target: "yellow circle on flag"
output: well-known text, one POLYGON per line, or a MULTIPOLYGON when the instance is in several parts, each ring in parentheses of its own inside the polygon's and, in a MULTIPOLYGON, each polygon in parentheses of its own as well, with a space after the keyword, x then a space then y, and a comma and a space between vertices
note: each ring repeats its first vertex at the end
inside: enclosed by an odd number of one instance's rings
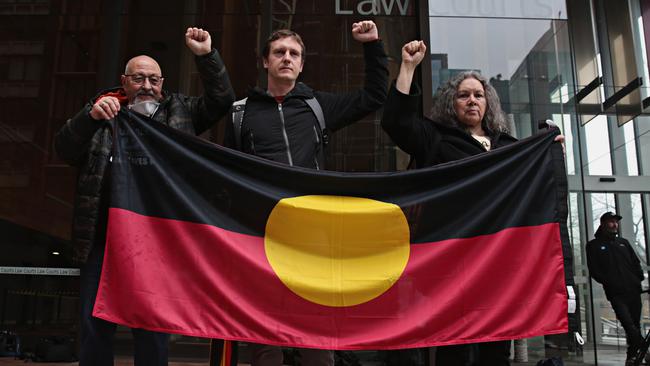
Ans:
POLYGON ((280 200, 271 213, 267 221, 265 237, 265 251, 271 266, 282 282, 292 291, 303 298, 318 304, 335 307, 353 306, 372 300, 387 291, 401 276, 409 259, 410 249, 409 226, 402 210, 397 205, 364 198, 333 196, 302 196, 280 200))

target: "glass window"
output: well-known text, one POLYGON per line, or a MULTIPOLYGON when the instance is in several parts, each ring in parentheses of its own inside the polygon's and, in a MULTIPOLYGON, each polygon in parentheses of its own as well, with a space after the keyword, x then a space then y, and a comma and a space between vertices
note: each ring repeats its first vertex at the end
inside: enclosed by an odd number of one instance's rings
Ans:
POLYGON ((650 175, 650 118, 645 116, 636 117, 634 124, 635 130, 636 144, 638 153, 637 158, 638 160, 639 174, 645 176, 650 175))
POLYGON ((581 203, 579 200, 579 194, 575 192, 569 192, 569 207, 568 226, 570 238, 574 252, 574 265, 578 266, 582 264, 582 257, 581 250, 583 241, 581 236, 580 223, 579 206, 581 203))
MULTIPOLYGON (((364 81, 363 45, 352 40, 350 33, 352 22, 367 18, 368 3, 341 1, 338 15, 334 1, 191 1, 185 2, 144 0, 131 3, 92 1, 57 3, 49 16, 50 0, 25 0, 18 16, 17 0, 10 0, 7 7, 0 6, 0 98, 0 108, 4 118, 0 136, 0 218, 7 221, 6 229, 0 219, 0 233, 32 228, 23 241, 3 239, 4 265, 34 265, 71 267, 69 242, 77 171, 62 162, 53 150, 52 138, 61 126, 100 90, 117 85, 124 68, 124 61, 136 54, 147 54, 158 60, 165 76, 165 89, 191 95, 199 95, 203 89, 191 54, 181 39, 188 25, 197 24, 211 32, 213 47, 220 51, 238 97, 243 98, 250 87, 257 85, 263 86, 267 75, 260 62, 262 44, 273 28, 289 27, 301 34, 308 50, 302 81, 317 90, 345 93, 361 89, 364 81), (51 236, 52 240, 32 240, 40 234, 51 236), (102 17, 106 13, 121 14, 104 21, 102 17), (50 250, 55 244, 60 255, 55 258, 50 250), (42 6, 47 6, 48 12, 43 15, 42 6)), ((329 167, 334 170, 365 171, 394 169, 394 153, 387 152, 390 141, 379 127, 380 109, 358 123, 333 135, 327 150, 329 167)), ((390 58, 390 71, 396 72, 402 44, 418 35, 415 0, 381 1, 381 11, 373 17, 390 58)), ((29 306, 43 300, 12 292, 5 307, 0 306, 5 320, 27 325, 33 312, 29 306)), ((199 358, 207 358, 206 339, 172 335, 170 357, 177 357, 175 345, 182 344, 183 352, 199 358)), ((35 285, 59 291, 54 286, 38 279, 31 281, 0 276, 0 294, 14 286, 31 291, 35 285)), ((116 341, 117 354, 129 351, 130 331, 118 326, 116 341)), ((78 284, 75 280, 61 283, 78 305, 78 284)), ((75 305, 70 313, 66 312, 66 326, 72 330, 79 318, 75 305)), ((217 142, 223 134, 224 122, 205 135, 217 142)), ((39 310, 57 311, 48 305, 39 310)), ((40 327, 38 331, 51 332, 49 327, 40 327)))
POLYGON ((600 223, 600 216, 604 213, 610 211, 614 212, 616 209, 615 198, 613 193, 592 193, 587 195, 590 197, 591 211, 592 217, 591 217, 594 233, 598 227, 600 223))
POLYGON ((636 138, 633 123, 627 123, 622 126, 623 130, 624 138, 624 146, 626 154, 627 162, 628 175, 633 176, 639 176, 638 166, 636 146, 636 138))
MULTIPOLYGON (((596 231, 600 223, 600 217, 604 212, 611 211, 616 212, 624 218, 619 222, 619 230, 620 236, 628 240, 642 263, 646 263, 646 244, 644 220, 642 206, 642 195, 635 194, 590 193, 587 204, 592 206, 590 215, 594 231, 596 231)), ((598 355, 599 361, 610 361, 618 359, 624 360, 626 349, 625 333, 613 310, 609 301, 605 295, 602 285, 592 280, 592 288, 593 296, 592 300, 595 324, 593 329, 598 347, 598 355)), ((646 331, 650 323, 648 316, 648 305, 647 296, 641 296, 643 303, 643 311, 641 320, 642 331, 646 331)), ((590 239, 594 237, 592 233, 590 239)))
POLYGON ((572 120, 571 115, 567 114, 562 115, 563 126, 562 131, 565 136, 565 144, 566 158, 567 174, 572 175, 576 174, 576 168, 575 145, 576 141, 571 126, 572 120))
MULTIPOLYGON (((597 226, 597 220, 604 211, 615 211, 623 217, 619 224, 619 235, 629 241, 641 262, 645 267, 647 262, 646 253, 646 219, 643 214, 643 196, 639 194, 622 194, 594 193, 591 200, 593 207, 594 230, 597 226), (615 197, 616 204, 612 205, 615 197)), ((605 296, 601 285, 592 280, 593 292, 593 301, 596 318, 596 325, 595 330, 599 347, 599 360, 604 357, 608 359, 617 354, 624 358, 626 348, 625 341, 625 334, 608 301, 605 296)), ((650 327, 650 320, 648 310, 648 296, 641 295, 643 306, 641 320, 642 333, 647 332, 650 327)), ((647 287, 647 278, 641 286, 647 287)))
MULTIPOLYGON (((602 56, 609 59, 603 60, 603 74, 608 98, 620 90, 626 85, 641 75, 637 69, 637 57, 634 44, 633 27, 636 22, 632 22, 629 1, 616 2, 608 1, 598 1, 597 14, 601 12, 607 16, 599 15, 598 29, 599 33, 604 33, 601 37, 600 48, 602 56)), ((642 112, 640 90, 636 88, 628 93, 606 111, 615 113, 619 127, 631 120, 642 112)))
POLYGON ((650 82, 650 73, 648 67, 648 56, 646 46, 646 31, 644 25, 644 19, 642 15, 646 10, 647 4, 638 0, 632 0, 630 3, 630 10, 632 14, 632 19, 636 19, 636 21, 632 21, 631 24, 633 28, 632 32, 635 37, 635 52, 637 55, 637 68, 643 78, 643 85, 640 89, 642 98, 648 97, 650 91, 647 86, 650 82))
POLYGON ((430 30, 431 36, 430 53, 438 59, 443 59, 448 66, 446 70, 438 71, 453 74, 455 70, 480 70, 485 76, 508 80, 522 64, 536 43, 549 28, 549 21, 517 19, 452 18, 438 17, 431 17, 430 22, 430 30))
MULTIPOLYGON (((432 90, 434 91, 451 77, 464 70, 478 70, 488 79, 498 92, 504 111, 514 123, 514 135, 520 138, 529 136, 537 131, 538 122, 566 113, 564 105, 570 98, 567 80, 572 80, 570 54, 566 22, 554 20, 448 17, 430 17, 430 49, 432 61, 432 90)), ((556 124, 562 125, 560 117, 556 124)))
POLYGON ((493 17, 551 19, 566 19, 567 17, 565 0, 535 1, 507 0, 489 0, 487 1, 459 0, 452 1, 448 0, 429 0, 429 16, 493 17))
POLYGON ((610 153, 609 134, 607 126, 607 116, 599 115, 584 126, 586 150, 586 155, 585 160, 582 164, 587 174, 592 175, 612 175, 612 166, 610 153))
POLYGON ((630 243, 635 247, 637 254, 643 263, 646 263, 646 243, 645 228, 641 194, 631 194, 629 195, 625 194, 620 198, 629 200, 629 205, 631 214, 629 218, 630 222, 630 233, 623 233, 625 237, 629 238, 630 243))

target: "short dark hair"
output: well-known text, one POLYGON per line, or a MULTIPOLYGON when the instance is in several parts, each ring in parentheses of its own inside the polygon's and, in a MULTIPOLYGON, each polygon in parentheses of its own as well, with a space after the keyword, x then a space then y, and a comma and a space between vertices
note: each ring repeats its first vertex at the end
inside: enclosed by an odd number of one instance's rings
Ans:
POLYGON ((304 44, 299 34, 291 30, 287 29, 280 29, 275 31, 269 36, 263 49, 263 57, 267 59, 270 53, 271 43, 275 41, 283 38, 292 37, 296 40, 301 47, 301 59, 304 63, 305 57, 306 49, 304 44))

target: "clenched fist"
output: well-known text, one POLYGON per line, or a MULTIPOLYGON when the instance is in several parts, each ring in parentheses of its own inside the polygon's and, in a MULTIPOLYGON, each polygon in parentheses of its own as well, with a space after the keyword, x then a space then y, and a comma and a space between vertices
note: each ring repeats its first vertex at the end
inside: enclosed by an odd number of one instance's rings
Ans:
POLYGON ((414 67, 418 66, 421 62, 425 55, 426 50, 426 46, 424 42, 420 40, 415 40, 405 44, 402 49, 402 63, 410 66, 414 67))
POLYGON ((369 21, 363 21, 356 23, 352 23, 352 36, 356 41, 364 43, 379 40, 377 25, 372 21, 368 20, 369 21))
POLYGON ((209 32, 208 32, 200 28, 191 27, 193 28, 188 28, 185 34, 185 41, 187 46, 194 54, 198 56, 205 55, 211 52, 211 38, 209 32))

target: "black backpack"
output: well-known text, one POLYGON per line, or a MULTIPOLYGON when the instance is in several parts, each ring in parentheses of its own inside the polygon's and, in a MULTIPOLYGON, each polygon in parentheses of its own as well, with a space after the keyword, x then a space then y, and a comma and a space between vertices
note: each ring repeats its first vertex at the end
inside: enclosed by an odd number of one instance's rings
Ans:
POLYGON ((550 357, 552 358, 547 358, 539 361, 536 365, 537 366, 564 366, 564 364, 561 358, 559 357, 550 357))
POLYGON ((77 361, 75 354, 75 343, 73 338, 61 336, 51 336, 39 339, 36 345, 33 357, 33 361, 42 362, 72 362, 77 361))
POLYGON ((19 337, 15 333, 8 331, 0 331, 0 357, 7 357, 11 356, 16 357, 21 357, 21 342, 19 337))
MULTIPOLYGON (((233 125, 234 131, 235 146, 237 150, 241 150, 242 146, 242 141, 241 134, 246 103, 248 98, 244 98, 234 102, 232 106, 231 121, 233 125)), ((318 121, 321 132, 323 146, 328 145, 328 136, 325 123, 324 114, 320 105, 316 98, 309 98, 304 100, 305 102, 310 108, 318 121)))

